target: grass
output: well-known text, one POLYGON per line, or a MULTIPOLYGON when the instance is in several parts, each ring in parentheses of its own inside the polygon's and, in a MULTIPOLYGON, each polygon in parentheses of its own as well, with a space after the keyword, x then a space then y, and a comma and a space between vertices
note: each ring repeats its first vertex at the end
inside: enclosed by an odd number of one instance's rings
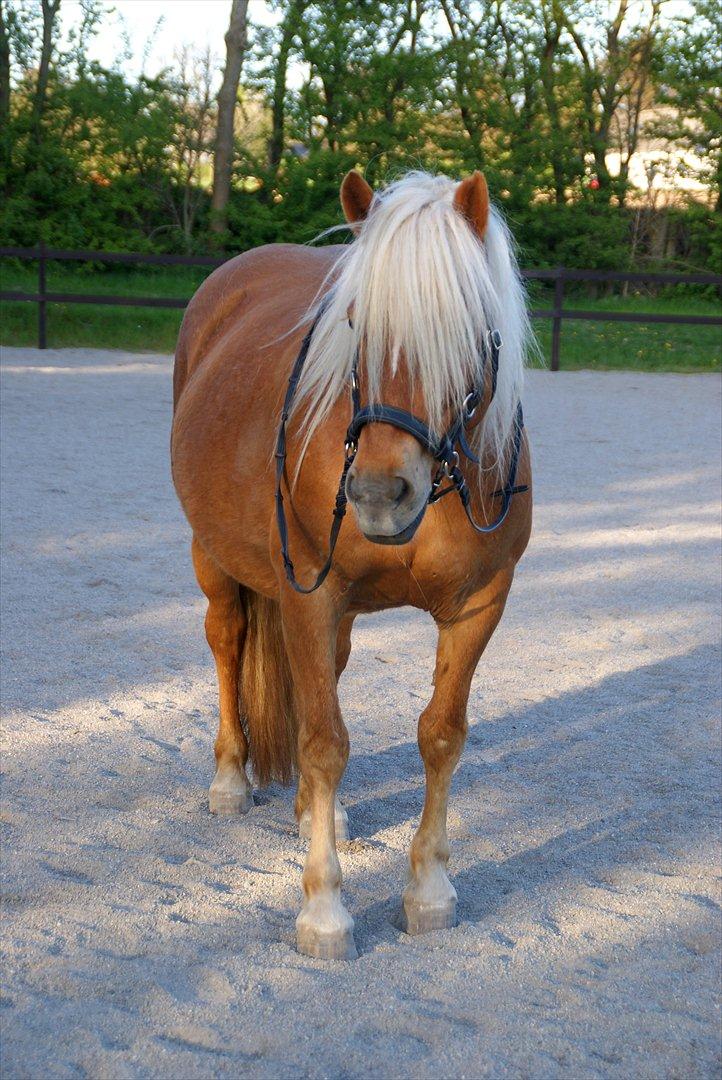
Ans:
MULTIPOLYGON (((679 372, 722 370, 722 334, 720 328, 671 324, 618 324, 606 322, 564 320, 561 330, 561 369, 625 369, 679 372)), ((173 352, 182 316, 182 310, 51 304, 47 306, 48 346, 53 347, 78 346, 169 353, 173 352)), ((189 298, 208 273, 208 268, 164 267, 91 267, 81 264, 66 266, 48 263, 48 291, 163 297, 189 298)), ((577 295, 566 298, 565 307, 590 310, 713 315, 721 315, 720 301, 683 293, 682 289, 660 297, 640 295, 593 298, 577 295)), ((37 304, 18 302, 0 302, 0 344, 24 346, 37 345, 37 304)), ((0 266, 0 288, 34 292, 38 284, 34 264, 2 259, 0 266)), ((547 363, 550 355, 551 321, 535 320, 535 328, 547 363)), ((535 289, 534 306, 551 307, 549 296, 535 289)))
MULTIPOLYGON (((118 349, 130 351, 173 353, 183 313, 182 309, 167 309, 71 304, 48 304, 47 309, 47 334, 49 347, 84 347, 118 349)), ((47 263, 47 291, 189 299, 213 268, 199 267, 137 267, 90 268, 87 264, 64 265, 47 263)), ((37 346, 37 304, 2 301, 0 305, 0 345, 37 346)), ((0 263, 0 287, 4 290, 37 291, 37 272, 32 264, 3 259, 0 263)))

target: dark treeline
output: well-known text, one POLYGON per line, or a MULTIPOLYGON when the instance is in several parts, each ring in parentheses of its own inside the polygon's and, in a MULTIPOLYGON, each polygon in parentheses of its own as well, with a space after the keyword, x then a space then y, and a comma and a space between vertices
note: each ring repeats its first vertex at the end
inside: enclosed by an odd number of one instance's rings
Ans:
POLYGON ((722 6, 715 0, 692 0, 686 19, 666 19, 663 1, 596 0, 284 0, 270 5, 279 20, 271 29, 254 22, 261 0, 233 0, 220 73, 210 56, 186 50, 156 76, 130 76, 127 46, 120 39, 117 62, 108 69, 90 59, 93 38, 111 13, 99 0, 81 0, 81 20, 63 33, 63 0, 0 0, 0 237, 4 243, 146 251, 241 250, 267 241, 306 241, 339 219, 337 187, 345 170, 358 165, 376 185, 413 166, 460 176, 480 167, 520 239, 525 264, 620 268, 651 263, 682 267, 719 267, 722 166, 719 71, 722 60, 722 6), (642 148, 648 177, 664 178, 663 186, 634 187, 629 164, 642 148), (682 177, 705 185, 692 200, 672 188, 682 177))

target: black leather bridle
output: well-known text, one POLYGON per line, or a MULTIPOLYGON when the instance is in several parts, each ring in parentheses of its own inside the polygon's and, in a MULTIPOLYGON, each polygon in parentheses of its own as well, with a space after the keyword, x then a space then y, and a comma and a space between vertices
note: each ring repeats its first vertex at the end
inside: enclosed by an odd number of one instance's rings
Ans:
POLYGON ((467 396, 457 417, 441 437, 435 437, 427 425, 406 410, 383 404, 361 405, 358 372, 358 350, 354 359, 350 378, 352 415, 345 442, 345 460, 336 497, 330 534, 328 556, 313 585, 304 588, 297 580, 288 547, 288 533, 282 490, 282 483, 286 460, 286 426, 297 387, 315 329, 322 314, 321 309, 304 338, 290 375, 279 426, 276 449, 276 479, 275 502, 277 523, 285 572, 291 586, 299 593, 308 594, 319 588, 330 571, 334 551, 347 506, 346 483, 348 473, 358 451, 358 441, 362 428, 370 423, 385 423, 411 434, 440 465, 432 482, 430 494, 419 516, 419 522, 427 507, 454 490, 458 493, 468 519, 475 531, 482 534, 491 533, 500 527, 506 518, 514 495, 528 490, 528 485, 515 485, 524 428, 521 401, 517 405, 507 483, 493 493, 492 498, 502 498, 501 510, 493 522, 487 525, 479 525, 472 515, 470 490, 460 467, 460 451, 471 461, 479 465, 479 459, 469 445, 466 430, 484 396, 487 361, 490 361, 491 377, 490 405, 495 395, 502 338, 498 330, 491 331, 482 347, 481 378, 467 396), (442 488, 445 477, 450 483, 442 488))

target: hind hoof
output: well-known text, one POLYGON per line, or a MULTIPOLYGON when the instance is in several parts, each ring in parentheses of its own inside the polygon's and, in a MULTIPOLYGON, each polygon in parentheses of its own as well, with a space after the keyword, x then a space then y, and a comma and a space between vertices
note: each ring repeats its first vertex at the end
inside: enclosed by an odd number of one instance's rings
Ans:
POLYGON ((415 935, 443 929, 453 928, 457 924, 456 907, 456 899, 452 898, 439 904, 429 904, 405 902, 403 906, 402 919, 403 930, 410 935, 415 935))
POLYGON ((244 774, 237 771, 218 770, 209 789, 209 808, 211 813, 222 816, 244 815, 250 810, 253 804, 252 791, 250 784, 244 774))
MULTIPOLYGON (((349 841, 348 814, 337 800, 335 808, 335 836, 337 841, 349 841)), ((299 837, 303 839, 310 839, 311 831, 311 817, 310 810, 305 810, 300 817, 298 825, 299 829, 299 837)))

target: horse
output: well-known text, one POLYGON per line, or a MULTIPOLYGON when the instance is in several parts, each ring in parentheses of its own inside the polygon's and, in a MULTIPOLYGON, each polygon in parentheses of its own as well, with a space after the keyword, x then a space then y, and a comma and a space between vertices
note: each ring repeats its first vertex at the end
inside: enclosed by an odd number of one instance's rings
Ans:
POLYGON ((253 804, 249 760, 258 784, 298 781, 294 813, 309 844, 302 876, 303 903, 296 922, 297 949, 322 960, 354 958, 353 918, 342 903, 337 841, 348 838, 346 814, 336 796, 349 757, 349 737, 340 712, 337 684, 350 656, 352 623, 358 614, 408 605, 431 613, 439 630, 432 695, 418 722, 418 742, 426 779, 424 810, 411 844, 408 883, 402 893, 401 924, 410 935, 455 925, 457 894, 448 876, 447 808, 451 778, 465 742, 470 681, 501 615, 531 528, 531 464, 521 411, 523 372, 530 336, 527 308, 510 234, 479 171, 461 181, 412 171, 376 193, 356 170, 344 177, 339 196, 352 242, 321 246, 269 245, 245 252, 217 268, 196 292, 184 315, 175 358, 171 453, 174 484, 192 531, 192 560, 199 585, 208 600, 205 631, 217 668, 220 716, 208 805, 215 814, 244 814, 253 804))

